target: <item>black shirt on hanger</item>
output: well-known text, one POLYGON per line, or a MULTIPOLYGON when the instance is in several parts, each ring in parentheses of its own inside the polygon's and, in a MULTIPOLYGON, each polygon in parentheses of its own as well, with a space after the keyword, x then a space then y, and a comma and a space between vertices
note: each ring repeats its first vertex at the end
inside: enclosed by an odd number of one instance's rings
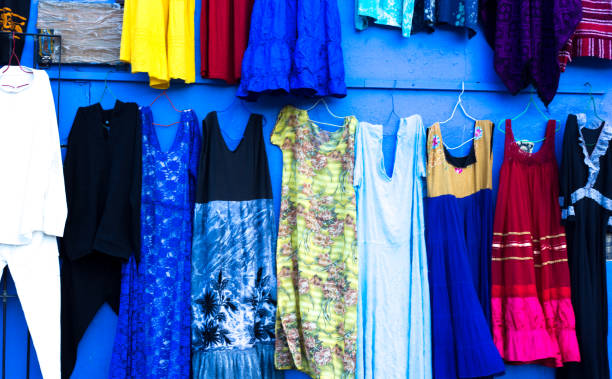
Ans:
POLYGON ((64 168, 64 174, 68 208, 68 215, 64 235, 59 246, 63 262, 61 269, 62 293, 62 378, 69 378, 74 367, 78 344, 89 324, 101 306, 106 302, 118 313, 121 278, 121 262, 140 250, 141 129, 137 104, 117 101, 113 109, 105 110, 98 104, 79 108, 70 132, 64 168))

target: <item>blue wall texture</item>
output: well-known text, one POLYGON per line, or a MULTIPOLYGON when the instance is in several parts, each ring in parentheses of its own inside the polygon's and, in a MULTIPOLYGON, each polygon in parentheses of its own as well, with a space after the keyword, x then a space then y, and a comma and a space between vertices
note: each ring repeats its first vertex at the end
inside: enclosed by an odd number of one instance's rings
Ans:
MULTIPOLYGON (((329 99, 330 108, 338 115, 355 115, 359 120, 385 124, 386 133, 392 134, 398 122, 396 117, 389 118, 394 102, 396 113, 403 117, 419 113, 427 125, 449 118, 464 80, 466 88, 464 99, 467 110, 475 118, 496 121, 519 114, 529 102, 532 91, 528 90, 515 97, 506 92, 492 68, 492 53, 481 33, 469 40, 463 31, 440 28, 431 34, 420 34, 407 39, 402 38, 399 30, 372 27, 364 32, 355 32, 353 24, 354 0, 338 0, 342 19, 343 47, 349 91, 345 99, 329 99)), ((249 111, 265 114, 266 122, 264 129, 277 213, 279 205, 282 163, 280 149, 269 144, 269 137, 277 114, 282 106, 289 103, 305 108, 314 101, 289 97, 263 97, 257 103, 247 104, 248 110, 234 102, 235 87, 209 81, 200 80, 192 85, 173 84, 168 93, 177 108, 193 108, 201 120, 209 111, 230 109, 221 115, 222 128, 230 137, 239 138, 244 128, 249 111)), ((612 63, 588 59, 580 59, 571 64, 562 78, 559 93, 548 109, 549 117, 560 121, 555 140, 557 153, 560 153, 564 124, 568 113, 585 112, 593 118, 592 106, 585 82, 592 83, 599 115, 609 120, 612 115, 612 63)), ((64 144, 77 108, 100 101, 109 67, 72 66, 62 68, 61 98, 56 98, 60 113, 60 135, 64 144)), ((117 318, 107 305, 100 309, 80 344, 77 365, 72 378, 103 379, 107 375, 117 318)), ((9 379, 24 378, 28 365, 33 379, 41 377, 33 348, 31 361, 26 362, 27 331, 22 311, 16 298, 8 300, 6 373, 9 379)), ((159 92, 147 87, 145 76, 114 70, 108 75, 110 91, 102 100, 103 107, 111 107, 115 96, 123 101, 133 101, 143 105, 149 105, 159 92)), ((544 134, 545 120, 536 110, 530 109, 528 113, 513 124, 518 139, 540 139, 544 134)), ((451 146, 459 145, 471 135, 472 122, 459 111, 452 120, 443 127, 444 139, 451 146)), ((536 366, 508 366, 506 378, 554 378, 553 369, 536 366)), ((156 122, 166 124, 176 121, 178 116, 167 102, 160 100, 152 107, 156 122)), ((496 186, 503 157, 503 131, 496 128, 494 147, 494 182, 496 186)), ((392 166, 394 157, 394 138, 385 138, 385 162, 392 166)), ((162 144, 168 146, 175 132, 175 127, 157 128, 162 144)), ((323 106, 311 111, 311 119, 332 122, 323 106)), ((33 0, 29 31, 35 30, 37 0, 33 0)), ((23 64, 31 64, 31 44, 27 45, 23 64)), ((455 151, 457 155, 467 153, 470 143, 455 151)), ((57 67, 49 71, 51 78, 58 78, 57 67)), ((287 378, 303 378, 302 374, 291 372, 287 378)), ((196 11, 196 31, 199 26, 199 7, 196 11)), ((15 294, 14 286, 9 282, 9 292, 15 294)), ((57 91, 58 80, 53 80, 53 87, 57 91)))

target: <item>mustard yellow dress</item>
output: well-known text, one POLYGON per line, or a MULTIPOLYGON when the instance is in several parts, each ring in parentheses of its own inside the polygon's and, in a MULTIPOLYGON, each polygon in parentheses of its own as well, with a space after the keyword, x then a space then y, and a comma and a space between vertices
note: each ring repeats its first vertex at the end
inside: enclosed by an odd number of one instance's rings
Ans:
POLYGON ((169 87, 170 79, 181 79, 188 83, 193 83, 195 79, 195 57, 194 22, 195 0, 125 0, 120 60, 131 64, 132 73, 143 72, 148 73, 151 87, 159 89, 165 89, 169 87))
POLYGON ((278 369, 297 369, 315 378, 349 378, 355 375, 357 329, 358 271, 356 228, 356 199, 353 184, 354 149, 357 120, 353 116, 345 118, 344 125, 335 132, 325 131, 309 119, 306 111, 287 106, 280 113, 271 139, 273 143, 281 148, 283 155, 283 168, 281 213, 277 247, 277 306, 275 364, 278 369))

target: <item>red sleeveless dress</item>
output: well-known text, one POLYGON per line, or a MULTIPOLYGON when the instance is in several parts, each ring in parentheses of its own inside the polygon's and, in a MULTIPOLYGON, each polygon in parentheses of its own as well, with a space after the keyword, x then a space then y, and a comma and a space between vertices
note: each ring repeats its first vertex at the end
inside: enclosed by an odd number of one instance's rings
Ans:
POLYGON ((555 120, 548 121, 545 141, 536 153, 528 153, 520 149, 514 138, 510 120, 506 120, 506 131, 504 159, 500 174, 499 190, 496 208, 492 249, 492 317, 494 340, 501 355, 505 360, 515 364, 538 363, 553 367, 560 367, 564 362, 579 361, 580 357, 575 328, 575 319, 572 305, 565 235, 561 222, 560 206, 558 202, 559 191, 558 170, 555 154, 555 120))

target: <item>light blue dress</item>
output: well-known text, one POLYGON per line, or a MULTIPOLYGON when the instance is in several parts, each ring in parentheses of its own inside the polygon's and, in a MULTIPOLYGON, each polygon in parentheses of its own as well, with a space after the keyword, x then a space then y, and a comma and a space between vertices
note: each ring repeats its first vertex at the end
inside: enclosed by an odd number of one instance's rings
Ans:
POLYGON ((357 378, 393 378, 432 379, 430 300, 427 267, 427 258, 424 233, 423 200, 425 183, 426 135, 420 115, 401 119, 397 135, 397 146, 392 177, 385 170, 382 146, 383 136, 383 126, 360 122, 356 135, 354 184, 357 194, 360 291, 358 318, 358 337, 357 378))
POLYGON ((357 30, 364 30, 368 25, 370 21, 377 24, 401 28, 403 37, 409 37, 411 33, 415 1, 413 0, 355 0, 355 11, 356 15, 355 26, 357 30))

